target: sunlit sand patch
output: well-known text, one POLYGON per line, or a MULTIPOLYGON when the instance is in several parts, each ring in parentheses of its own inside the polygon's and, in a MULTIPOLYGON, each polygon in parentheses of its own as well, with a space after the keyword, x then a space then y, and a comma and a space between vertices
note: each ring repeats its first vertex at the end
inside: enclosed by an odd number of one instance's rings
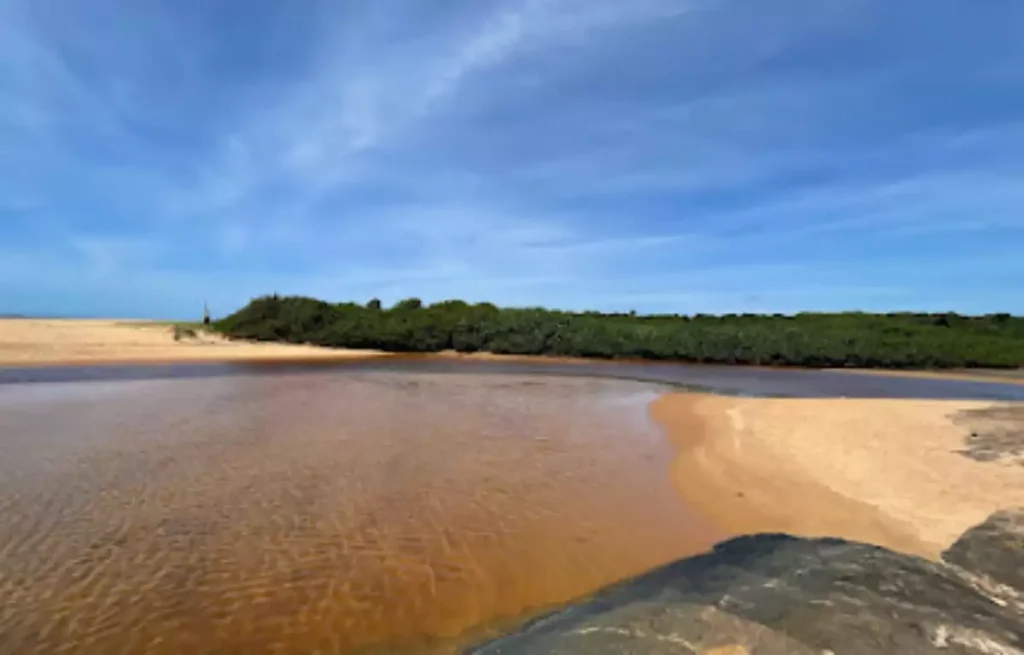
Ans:
POLYGON ((142 321, 67 319, 0 319, 0 366, 22 366, 100 363, 218 361, 299 360, 337 360, 381 356, 380 352, 323 348, 307 345, 234 341, 200 330, 184 338, 175 338, 174 328, 171 324, 142 321))
POLYGON ((1024 417, 1019 411, 1023 405, 959 401, 862 399, 770 399, 732 398, 695 394, 670 394, 656 401, 652 411, 681 452, 675 464, 676 482, 688 502, 730 533, 783 532, 807 536, 833 536, 872 543, 934 559, 962 533, 997 510, 1024 505, 1024 468, 999 458, 1013 458, 1024 417), (1001 457, 964 457, 970 451, 999 446, 1001 457))

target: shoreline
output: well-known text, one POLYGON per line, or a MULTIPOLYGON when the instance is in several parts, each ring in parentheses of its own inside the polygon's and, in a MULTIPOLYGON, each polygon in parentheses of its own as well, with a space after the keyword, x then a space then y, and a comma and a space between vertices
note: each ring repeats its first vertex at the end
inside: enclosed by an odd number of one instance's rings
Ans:
POLYGON ((304 365, 331 364, 390 357, 386 352, 354 350, 347 350, 337 354, 311 355, 307 353, 283 353, 253 352, 233 354, 214 353, 183 356, 177 353, 162 355, 126 355, 122 357, 87 356, 77 359, 39 360, 28 362, 0 359, 0 369, 21 369, 25 370, 38 369, 71 369, 95 367, 153 367, 239 365, 266 366, 294 364, 304 365))
POLYGON ((537 355, 498 354, 487 352, 461 353, 452 350, 433 353, 411 353, 329 348, 311 345, 230 340, 218 334, 200 331, 196 337, 175 341, 173 337, 173 323, 148 320, 118 319, 72 319, 0 318, 0 367, 33 368, 121 365, 152 365, 237 363, 340 362, 356 359, 392 357, 403 358, 574 365, 614 364, 656 366, 682 365, 710 369, 741 369, 753 371, 810 371, 892 377, 958 380, 997 384, 1024 384, 1024 372, 989 370, 907 370, 716 364, 644 359, 608 359, 537 355))
POLYGON ((963 452, 967 437, 985 430, 983 413, 1010 407, 1014 415, 1007 422, 1024 433, 1024 404, 996 405, 987 402, 850 399, 767 399, 733 398, 703 394, 667 393, 651 404, 650 414, 679 452, 672 466, 673 481, 687 503, 731 536, 780 532, 807 537, 836 537, 877 545, 934 560, 966 530, 999 509, 1024 505, 1024 467, 1014 460, 972 458, 963 452))
POLYGON ((956 380, 975 382, 1009 384, 1024 384, 1024 369, 1008 369, 1004 370, 992 369, 952 369, 947 371, 938 369, 905 370, 893 369, 835 368, 837 369, 817 369, 824 371, 833 371, 843 373, 859 375, 877 375, 881 376, 925 379, 956 380))
POLYGON ((397 356, 431 357, 485 361, 514 361, 544 363, 587 364, 600 363, 617 364, 637 364, 659 366, 681 365, 713 369, 740 369, 756 371, 806 371, 896 377, 941 379, 1013 384, 1024 384, 1024 369, 896 369, 874 368, 828 368, 793 366, 770 366, 766 365, 709 363, 633 358, 604 359, 560 356, 499 354, 487 352, 462 353, 450 350, 433 353, 392 353, 397 356))

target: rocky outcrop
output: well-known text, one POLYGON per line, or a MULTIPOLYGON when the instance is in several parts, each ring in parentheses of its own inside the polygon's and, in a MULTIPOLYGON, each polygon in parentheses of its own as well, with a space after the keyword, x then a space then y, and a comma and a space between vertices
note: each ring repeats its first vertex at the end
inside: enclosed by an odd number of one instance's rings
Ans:
POLYGON ((1016 603, 1018 609, 1024 614, 1024 510, 998 512, 982 524, 971 529, 943 554, 943 558, 947 563, 958 568, 968 578, 982 584, 987 591, 1012 605, 1016 603))
POLYGON ((636 654, 765 655, 798 654, 874 655, 878 653, 964 655, 1024 655, 1024 512, 1001 512, 967 533, 937 563, 872 546, 829 539, 806 540, 782 535, 757 535, 721 543, 711 553, 674 563, 636 579, 602 591, 590 600, 540 618, 513 635, 490 642, 470 651, 479 655, 558 654, 636 654))
POLYGON ((978 461, 989 462, 1002 462, 1024 466, 1024 403, 996 405, 982 409, 977 409, 961 412, 953 417, 954 422, 969 429, 962 454, 978 461))

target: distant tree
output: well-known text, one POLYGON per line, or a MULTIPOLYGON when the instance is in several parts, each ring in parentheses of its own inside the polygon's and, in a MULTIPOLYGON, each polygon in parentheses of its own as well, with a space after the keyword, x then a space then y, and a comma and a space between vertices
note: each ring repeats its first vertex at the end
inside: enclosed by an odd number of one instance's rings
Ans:
POLYGON ((456 299, 452 300, 451 299, 432 304, 429 309, 437 310, 441 310, 449 312, 464 312, 468 309, 469 305, 464 301, 456 299))
POLYGON ((480 302, 473 306, 477 310, 482 313, 495 313, 501 311, 495 304, 488 302, 480 302))
POLYGON ((423 305, 422 301, 418 298, 412 297, 414 298, 409 298, 399 301, 393 308, 397 310, 412 310, 421 309, 423 305))

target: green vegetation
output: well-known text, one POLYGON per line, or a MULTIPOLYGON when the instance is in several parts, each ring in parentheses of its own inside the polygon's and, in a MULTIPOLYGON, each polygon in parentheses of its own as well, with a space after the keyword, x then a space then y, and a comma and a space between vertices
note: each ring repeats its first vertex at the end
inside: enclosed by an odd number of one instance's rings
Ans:
POLYGON ((407 299, 386 310, 375 300, 365 306, 352 303, 333 304, 303 297, 274 296, 262 297, 213 326, 228 337, 417 353, 456 350, 462 352, 667 360, 688 362, 826 367, 909 368, 1013 368, 1024 365, 1024 318, 1001 314, 973 317, 954 314, 865 313, 697 316, 572 313, 539 309, 501 309, 491 304, 470 304, 455 300, 425 306, 419 299, 407 299))

